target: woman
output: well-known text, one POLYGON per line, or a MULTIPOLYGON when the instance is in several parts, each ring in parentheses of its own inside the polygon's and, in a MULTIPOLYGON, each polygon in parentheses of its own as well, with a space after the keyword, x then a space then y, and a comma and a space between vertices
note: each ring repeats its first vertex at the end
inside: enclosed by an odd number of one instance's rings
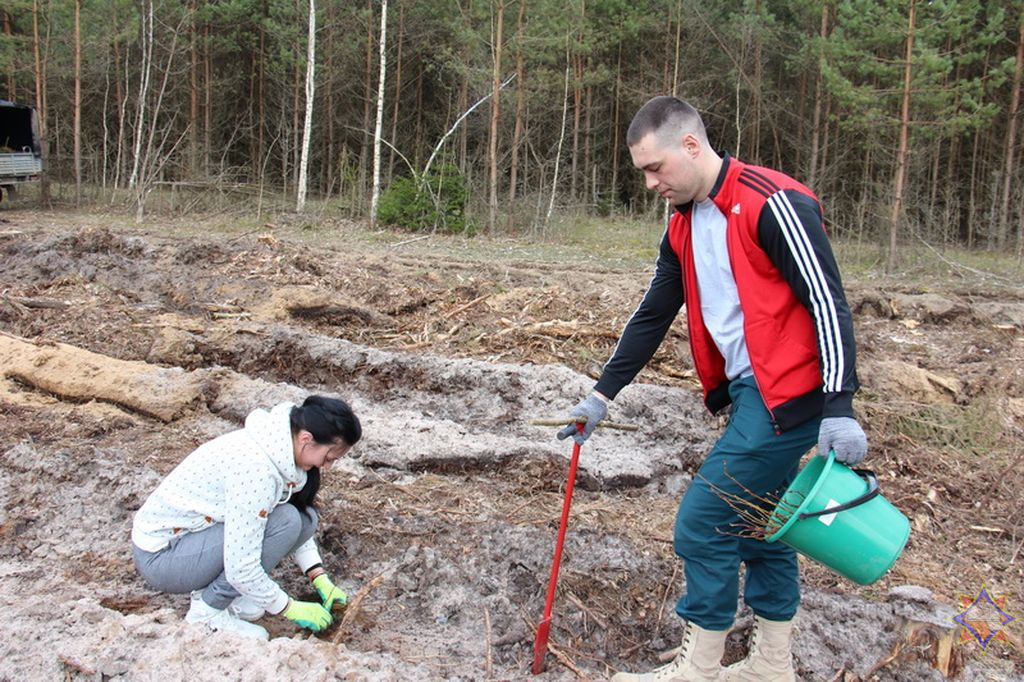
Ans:
POLYGON ((313 395, 298 406, 285 402, 268 411, 259 408, 248 415, 244 428, 222 435, 191 452, 159 485, 135 515, 132 532, 133 556, 140 574, 151 587, 163 592, 193 594, 185 621, 268 641, 267 630, 250 622, 268 613, 282 616, 316 633, 330 626, 332 605, 347 603, 347 595, 329 580, 313 537, 319 519, 312 504, 320 482, 320 472, 345 455, 361 436, 361 422, 343 400, 313 395), (289 597, 268 575, 289 554, 312 582, 323 603, 298 601, 289 597))

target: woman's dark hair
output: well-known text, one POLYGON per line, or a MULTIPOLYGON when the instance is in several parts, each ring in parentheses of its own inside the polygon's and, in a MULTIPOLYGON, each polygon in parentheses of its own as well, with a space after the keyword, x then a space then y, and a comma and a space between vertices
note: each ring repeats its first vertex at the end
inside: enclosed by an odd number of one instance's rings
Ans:
MULTIPOLYGON (((309 431, 316 443, 327 445, 336 444, 339 439, 349 446, 355 445, 360 439, 362 434, 360 421, 347 403, 343 400, 317 395, 313 395, 306 398, 302 405, 293 407, 290 413, 290 422, 292 434, 296 434, 301 430, 309 431)), ((301 510, 314 505, 315 497, 320 485, 320 471, 318 467, 312 467, 307 473, 307 480, 303 488, 292 496, 288 501, 301 510)))

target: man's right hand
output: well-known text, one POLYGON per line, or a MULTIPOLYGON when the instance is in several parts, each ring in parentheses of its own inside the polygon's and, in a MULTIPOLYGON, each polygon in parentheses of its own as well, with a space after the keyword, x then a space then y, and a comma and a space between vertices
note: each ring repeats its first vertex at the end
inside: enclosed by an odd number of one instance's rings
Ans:
POLYGON ((600 421, 606 418, 608 412, 607 403, 598 393, 593 392, 570 411, 570 416, 574 417, 585 416, 586 420, 583 431, 579 432, 575 422, 569 424, 559 431, 556 437, 560 440, 572 436, 575 442, 581 445, 591 436, 600 421))
POLYGON ((283 613, 284 617, 292 621, 301 627, 308 629, 314 632, 320 632, 328 627, 332 621, 332 615, 319 603, 291 600, 283 613))

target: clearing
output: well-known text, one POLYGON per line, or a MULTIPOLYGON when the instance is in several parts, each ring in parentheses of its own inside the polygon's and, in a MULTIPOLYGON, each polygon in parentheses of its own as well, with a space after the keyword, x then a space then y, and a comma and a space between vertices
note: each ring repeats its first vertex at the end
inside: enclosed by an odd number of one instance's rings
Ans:
MULTIPOLYGON (((0 613, 0 679, 170 679, 528 680, 534 627, 542 611, 570 447, 528 419, 564 414, 588 389, 649 280, 657 232, 643 255, 572 257, 581 247, 506 239, 416 238, 343 221, 303 222, 285 215, 258 225, 223 224, 216 219, 160 219, 138 226, 117 215, 9 210, 0 213, 0 613), (364 420, 365 440, 324 480, 320 541, 329 571, 358 600, 345 623, 315 638, 271 617, 269 644, 206 636, 182 621, 188 598, 150 592, 133 569, 128 543, 132 514, 165 473, 198 444, 239 425, 247 411, 314 392, 339 393, 364 420)), ((954 644, 962 631, 948 619, 984 586, 1020 617, 1024 558, 1024 291, 1018 282, 952 265, 942 276, 917 276, 913 281, 846 275, 859 341, 862 390, 856 405, 870 434, 869 460, 887 497, 912 519, 911 543, 891 573, 873 586, 860 587, 804 562, 805 595, 793 648, 802 680, 1024 679, 1021 621, 1007 625, 1008 642, 954 644)), ((606 679, 615 669, 646 670, 679 641, 680 623, 672 608, 683 579, 669 539, 677 500, 723 423, 702 410, 681 318, 651 364, 613 405, 612 419, 640 424, 640 433, 599 433, 585 446, 561 574, 545 680, 606 679)), ((290 564, 274 574, 290 592, 307 590, 290 564)), ((738 659, 749 615, 742 613, 726 656, 738 659)))

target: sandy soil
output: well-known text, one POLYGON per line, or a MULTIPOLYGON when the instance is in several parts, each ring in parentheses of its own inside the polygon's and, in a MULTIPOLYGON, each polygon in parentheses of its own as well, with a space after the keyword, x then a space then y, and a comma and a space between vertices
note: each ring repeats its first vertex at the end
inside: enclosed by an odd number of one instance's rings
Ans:
MULTIPOLYGON (((563 414, 588 389, 650 276, 644 263, 566 262, 513 242, 371 233, 357 225, 289 226, 285 217, 253 230, 168 221, 135 227, 111 216, 5 211, 0 220, 0 679, 528 680, 534 628, 542 610, 570 448, 528 419, 563 414), (200 442, 239 426, 247 411, 314 392, 336 393, 351 401, 364 422, 365 439, 324 484, 320 541, 331 572, 359 601, 346 623, 316 638, 269 617, 270 643, 248 642, 183 624, 187 597, 152 593, 134 573, 127 540, 133 513, 165 473, 200 442)), ((859 587, 808 561, 794 649, 802 680, 1024 679, 1021 627, 1006 626, 1011 643, 953 645, 961 631, 949 618, 984 585, 1017 616, 1022 610, 1024 375, 1024 289, 996 278, 960 278, 943 282, 850 281, 864 387, 858 404, 873 443, 870 460, 885 493, 912 521, 911 542, 893 571, 873 586, 859 587)), ((678 642, 680 623, 672 607, 682 588, 681 566, 671 551, 671 526, 679 496, 723 424, 702 409, 682 325, 677 323, 651 364, 614 404, 612 418, 641 425, 640 432, 601 432, 585 446, 562 570, 545 680, 606 679, 617 669, 646 670, 678 642)), ((750 614, 741 612, 726 658, 741 657, 750 614)), ((289 565, 274 574, 293 595, 309 590, 289 565)))

